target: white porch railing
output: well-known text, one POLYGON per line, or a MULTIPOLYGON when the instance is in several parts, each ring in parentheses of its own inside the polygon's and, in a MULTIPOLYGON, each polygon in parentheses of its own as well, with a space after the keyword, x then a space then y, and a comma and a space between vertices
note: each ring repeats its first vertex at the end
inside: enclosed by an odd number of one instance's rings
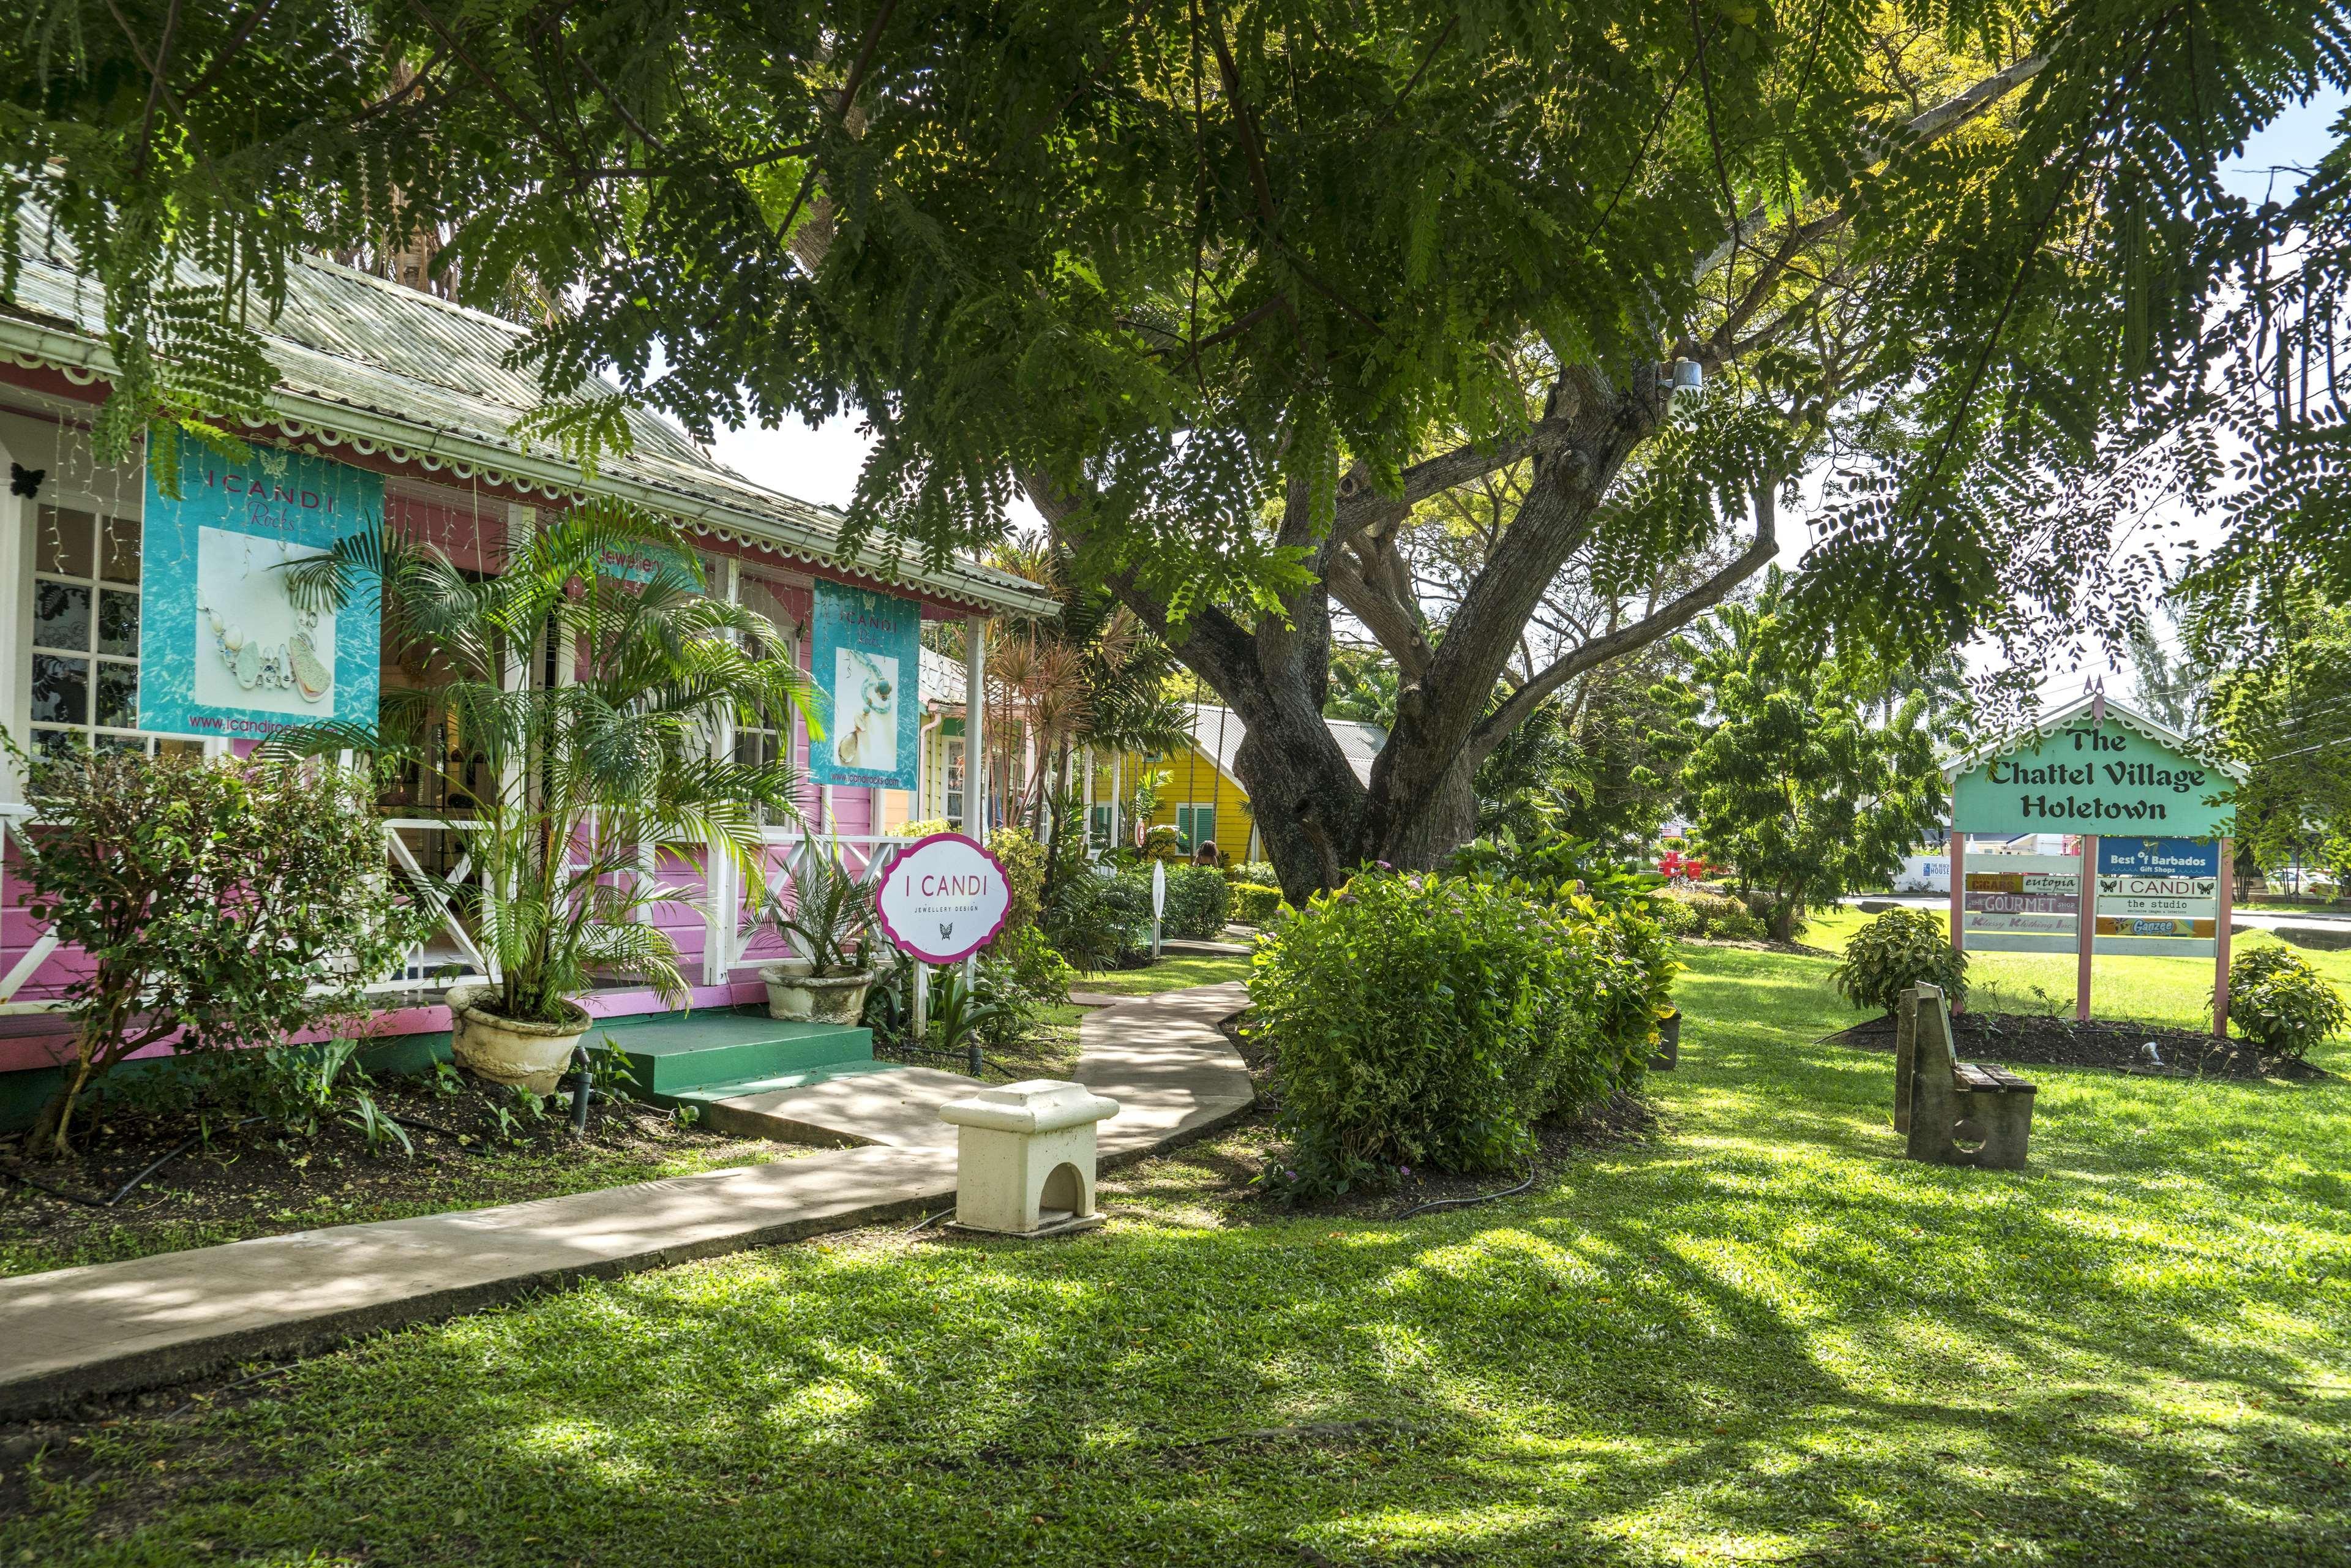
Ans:
POLYGON ((903 834, 828 834, 782 827, 764 829, 762 838, 769 854, 766 906, 751 911, 731 867, 713 859, 705 864, 704 912, 708 932, 704 964, 705 984, 725 984, 733 971, 772 961, 766 956, 746 956, 747 948, 759 927, 787 907, 790 862, 810 841, 837 848, 844 863, 870 882, 877 880, 893 852, 917 841, 903 834))
MULTIPOLYGON (((776 827, 761 834, 771 859, 765 906, 750 909, 732 865, 712 857, 705 860, 700 909, 708 933, 702 966, 705 984, 725 984, 734 972, 768 960, 745 955, 758 928, 788 906, 790 862, 810 841, 836 847, 845 863, 870 881, 879 876, 892 852, 916 841, 895 834, 831 835, 776 827)), ((392 972, 364 986, 368 994, 383 995, 470 981, 495 981, 497 971, 443 889, 475 878, 486 883, 469 849, 460 850, 448 873, 429 876, 411 836, 432 833, 469 834, 481 825, 465 821, 398 816, 381 820, 389 864, 436 904, 439 926, 432 937, 411 947, 392 972)), ((65 1005, 56 997, 17 1000, 18 993, 59 950, 55 931, 44 930, 0 978, 0 1016, 56 1011, 65 1005)), ((24 803, 0 803, 0 909, 7 906, 6 852, 10 835, 19 835, 35 815, 24 803)))
MULTIPOLYGON (((393 972, 364 987, 370 994, 392 993, 475 979, 496 979, 495 967, 479 948, 454 906, 425 873, 405 833, 475 831, 478 823, 414 818, 382 820, 389 862, 437 904, 440 928, 433 937, 410 948, 393 972)), ((0 1016, 58 1011, 65 1004, 57 998, 17 1000, 18 993, 59 950, 60 941, 53 929, 44 930, 0 979, 0 1016)), ((32 807, 20 803, 0 803, 0 909, 7 908, 6 851, 11 836, 19 837, 35 818, 32 807)), ((473 855, 462 851, 443 883, 461 883, 473 873, 473 855)))

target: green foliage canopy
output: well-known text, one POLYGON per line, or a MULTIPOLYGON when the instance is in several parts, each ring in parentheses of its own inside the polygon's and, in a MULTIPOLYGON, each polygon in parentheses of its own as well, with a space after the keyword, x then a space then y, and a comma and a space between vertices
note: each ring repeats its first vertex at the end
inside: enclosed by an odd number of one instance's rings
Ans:
POLYGON ((880 436, 852 516, 935 557, 992 540, 1017 486, 1039 504, 1086 580, 1110 586, 1241 715, 1252 736, 1238 762, 1290 892, 1332 884, 1362 859, 1431 864, 1473 829, 1476 764, 1565 680, 1677 631, 1771 561, 1776 490, 1823 458, 1839 466, 1803 595, 1855 639, 1930 643, 2109 602, 2117 487, 2089 486, 2109 423, 2202 378, 2204 307, 2244 206, 2218 182, 2218 162, 2346 56, 2345 8, 2331 0, 2189 7, 2093 0, 2053 9, 2016 0, 1795 0, 1784 5, 1063 1, 1026 7, 850 0, 715 6, 635 0, 583 9, 529 0, 297 0, 219 13, 167 0, 51 0, 0 39, 2 222, 56 222, 102 280, 119 380, 99 434, 121 447, 155 412, 198 422, 255 402, 268 378, 246 324, 273 307, 296 247, 366 257, 413 242, 462 298, 551 303, 528 351, 557 402, 535 431, 583 449, 619 433, 598 369, 695 430, 862 410, 880 436), (1520 461, 1531 465, 1523 507, 1432 644, 1381 530, 1418 500, 1520 461), (1725 565, 1642 618, 1569 648, 1499 706, 1489 699, 1536 602, 1562 569, 1620 586, 1751 532, 1725 565), (1319 725, 1334 600, 1368 625, 1403 671, 1395 733, 1366 787, 1319 725), (1658 367, 1677 359, 1702 368, 1710 390, 1676 408, 1658 367))

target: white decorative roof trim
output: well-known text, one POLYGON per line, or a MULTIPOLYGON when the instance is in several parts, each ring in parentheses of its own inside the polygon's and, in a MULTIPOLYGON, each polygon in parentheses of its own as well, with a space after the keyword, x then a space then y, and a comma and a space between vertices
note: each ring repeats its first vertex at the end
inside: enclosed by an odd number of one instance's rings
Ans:
MULTIPOLYGON (((2068 727, 2073 720, 2088 713, 2100 699, 2100 693, 2085 692, 2052 713, 2023 727, 1949 761, 1942 769, 1947 779, 1952 781, 1994 759, 2039 742, 2068 727)), ((2212 768, 2241 782, 2248 776, 2243 765, 2215 758, 2179 732, 2111 696, 2104 698, 2104 716, 2138 733, 2141 737, 2212 768)))
MULTIPOLYGON (((812 529, 744 512, 726 504, 643 481, 590 480, 565 459, 505 452, 459 434, 408 425, 392 416, 329 400, 280 391, 266 421, 239 420, 253 429, 274 425, 297 440, 303 436, 406 463, 561 500, 582 501, 591 493, 608 494, 668 515, 683 528, 904 592, 925 594, 937 601, 1043 617, 1058 615, 1059 601, 1029 584, 977 567, 941 572, 917 570, 904 577, 885 576, 875 561, 853 560, 830 553, 812 529)), ((101 344, 15 316, 0 314, 0 357, 23 368, 55 371, 78 386, 110 379, 110 358, 101 344)))

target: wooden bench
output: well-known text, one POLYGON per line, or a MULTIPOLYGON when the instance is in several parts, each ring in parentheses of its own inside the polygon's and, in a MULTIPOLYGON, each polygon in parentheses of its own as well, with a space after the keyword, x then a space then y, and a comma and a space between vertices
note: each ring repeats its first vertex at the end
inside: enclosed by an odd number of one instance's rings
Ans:
POLYGON ((1907 1157, 1928 1163, 2005 1169, 2024 1167, 2036 1086, 1995 1065, 1958 1061, 1946 998, 1940 988, 1923 984, 1904 990, 1897 1017, 1894 1127, 1907 1135, 1907 1157))

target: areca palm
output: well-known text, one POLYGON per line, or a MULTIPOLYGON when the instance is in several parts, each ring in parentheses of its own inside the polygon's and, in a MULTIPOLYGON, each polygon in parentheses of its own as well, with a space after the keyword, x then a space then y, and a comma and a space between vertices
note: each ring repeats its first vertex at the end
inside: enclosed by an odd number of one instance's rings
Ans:
POLYGON ((721 743, 732 721, 770 723, 797 707, 808 712, 811 734, 823 734, 813 686, 795 665, 756 652, 783 643, 776 628, 754 610, 706 597, 695 563, 667 523, 615 503, 599 502, 516 534, 498 576, 473 577, 434 547, 362 536, 291 574, 296 596, 338 605, 368 576, 381 576, 387 637, 450 676, 430 691, 387 693, 381 727, 317 725, 277 737, 276 748, 413 753, 429 713, 446 724, 470 762, 451 782, 453 817, 472 824, 467 841, 481 879, 444 889, 472 922, 499 984, 497 1012, 515 1019, 558 1024, 574 1017, 569 998, 601 977, 636 978, 676 1002, 688 991, 674 945, 650 915, 656 906, 695 896, 646 873, 662 855, 691 866, 697 852, 733 862, 755 908, 766 906, 762 821, 798 821, 799 771, 788 761, 738 762, 721 743), (653 559, 641 581, 615 577, 609 561, 653 559), (549 685, 525 675, 552 648, 559 678, 549 685))

